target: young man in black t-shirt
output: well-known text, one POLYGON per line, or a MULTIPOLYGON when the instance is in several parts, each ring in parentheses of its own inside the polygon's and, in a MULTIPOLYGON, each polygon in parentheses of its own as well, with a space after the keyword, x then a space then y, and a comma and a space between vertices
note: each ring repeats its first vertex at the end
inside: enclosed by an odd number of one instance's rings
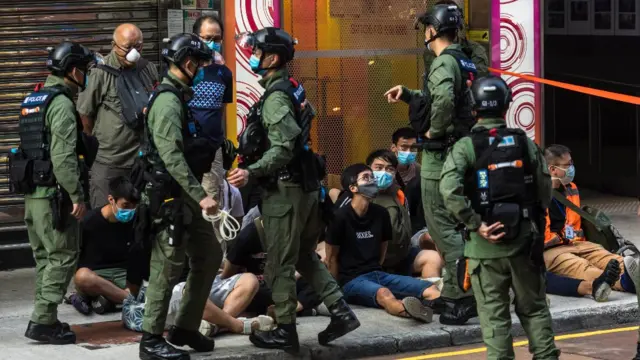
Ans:
MULTIPOLYGON (((132 279, 130 263, 131 254, 130 249, 134 239, 134 230, 132 222, 140 197, 130 181, 124 177, 116 177, 109 182, 108 204, 87 213, 82 223, 82 246, 78 264, 78 269, 74 277, 74 282, 77 293, 70 296, 70 301, 78 311, 84 314, 89 314, 92 310, 97 313, 102 314, 114 309, 116 304, 121 304, 131 293, 136 294, 142 282, 140 271, 136 271, 136 279, 132 279)), ((143 255, 137 259, 148 272, 148 263, 143 255)))
POLYGON ((432 322, 433 310, 423 304, 421 300, 434 300, 440 293, 432 283, 407 276, 390 274, 382 271, 388 241, 392 238, 392 230, 390 218, 386 209, 371 202, 379 191, 373 174, 370 168, 363 164, 354 164, 345 169, 341 178, 342 187, 351 193, 352 199, 350 203, 336 210, 330 225, 326 242, 326 254, 329 270, 342 286, 345 298, 349 303, 372 307, 383 307, 388 313, 396 316, 409 317, 426 322, 432 322))

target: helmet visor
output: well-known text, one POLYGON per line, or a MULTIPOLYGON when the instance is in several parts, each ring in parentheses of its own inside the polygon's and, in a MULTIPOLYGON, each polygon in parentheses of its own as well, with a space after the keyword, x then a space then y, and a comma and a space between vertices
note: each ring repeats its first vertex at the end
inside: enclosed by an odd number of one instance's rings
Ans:
POLYGON ((253 33, 245 32, 241 33, 236 36, 236 43, 239 47, 241 49, 252 53, 258 43, 257 39, 253 33))

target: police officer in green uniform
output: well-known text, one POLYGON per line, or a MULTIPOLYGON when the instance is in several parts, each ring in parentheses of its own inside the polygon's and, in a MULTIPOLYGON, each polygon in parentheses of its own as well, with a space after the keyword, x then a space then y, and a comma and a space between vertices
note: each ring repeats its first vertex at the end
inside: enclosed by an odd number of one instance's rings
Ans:
POLYGON ((419 19, 425 27, 425 46, 437 55, 431 67, 426 91, 410 90, 403 86, 397 86, 389 90, 385 95, 390 103, 401 101, 410 103, 417 97, 428 97, 430 103, 419 125, 412 123, 412 127, 421 134, 424 152, 422 157, 421 178, 422 197, 426 223, 430 233, 445 261, 444 286, 441 297, 446 306, 440 317, 440 323, 448 325, 462 325, 477 314, 475 301, 472 292, 462 290, 458 282, 459 275, 457 265, 464 253, 464 244, 457 220, 445 208, 439 189, 440 175, 447 151, 455 141, 468 133, 474 121, 471 111, 471 100, 466 82, 474 78, 476 71, 475 66, 464 53, 460 45, 454 43, 461 22, 458 7, 449 5, 436 5, 426 14, 419 19))
POLYGON ((183 300, 174 325, 169 329, 167 340, 178 346, 186 345, 200 352, 212 351, 214 347, 213 339, 205 337, 198 332, 204 308, 213 280, 220 265, 222 256, 220 245, 215 237, 211 224, 203 218, 203 212, 211 215, 217 212, 217 203, 207 195, 201 185, 202 175, 210 169, 215 150, 200 133, 199 125, 191 117, 186 105, 192 93, 193 79, 212 58, 211 50, 194 34, 178 34, 171 38, 162 53, 169 67, 166 77, 151 96, 146 113, 146 141, 143 145, 143 154, 149 177, 153 179, 147 183, 145 190, 146 201, 156 234, 152 247, 150 282, 146 294, 146 302, 143 324, 143 334, 140 345, 140 358, 144 360, 155 359, 190 359, 188 352, 174 348, 165 341, 163 334, 172 290, 181 275, 185 259, 185 252, 189 256, 190 268, 183 300))
POLYGON ((82 45, 65 41, 50 51, 46 66, 51 72, 42 88, 28 96, 22 103, 19 126, 21 146, 11 151, 10 160, 11 184, 14 191, 25 194, 25 221, 36 264, 36 291, 35 306, 25 336, 40 342, 59 345, 75 343, 76 337, 67 324, 60 323, 57 318, 57 307, 62 301, 76 266, 79 245, 77 220, 81 219, 85 212, 85 196, 81 182, 79 155, 83 155, 80 119, 75 110, 73 99, 78 90, 85 88, 88 71, 94 60, 94 54, 82 45))
MULTIPOLYGON (((462 46, 463 51, 467 54, 475 65, 476 65, 478 77, 483 77, 489 75, 488 67, 489 63, 487 54, 485 48, 478 43, 467 39, 464 29, 464 16, 462 9, 459 9, 461 15, 460 19, 462 23, 461 25, 462 29, 460 30, 455 42, 462 46)), ((436 57, 435 54, 427 49, 423 55, 425 69, 425 73, 428 74, 431 66, 436 57)), ((441 0, 436 3, 436 5, 442 5, 440 4, 457 6, 457 3, 453 0, 441 0)))
POLYGON ((453 147, 444 164, 440 189, 446 206, 467 228, 469 235, 465 248, 465 255, 468 259, 467 269, 477 302, 480 321, 488 359, 515 359, 512 343, 509 288, 515 293, 515 311, 529 339, 529 347, 534 359, 558 359, 560 351, 555 347, 551 316, 547 305, 543 255, 544 215, 551 198, 551 181, 543 155, 534 142, 520 129, 507 129, 504 116, 511 101, 511 90, 501 77, 490 76, 476 80, 471 87, 478 119, 470 135, 458 141, 453 147))
POLYGON ((245 134, 252 135, 256 125, 265 132, 267 147, 249 167, 234 169, 229 175, 228 181, 237 188, 246 185, 249 180, 258 181, 263 187, 262 207, 267 255, 266 277, 272 292, 278 326, 275 330, 264 332, 255 331, 250 338, 251 343, 262 348, 279 348, 295 352, 299 349, 295 315, 297 302, 296 295, 295 274, 296 270, 306 279, 327 306, 331 314, 331 321, 328 327, 318 335, 319 342, 323 345, 357 328, 360 323, 345 301, 339 287, 326 268, 314 253, 318 241, 320 225, 319 200, 319 182, 309 189, 304 186, 306 166, 314 166, 311 162, 303 161, 307 148, 301 139, 303 135, 299 122, 299 104, 294 105, 294 99, 305 90, 299 85, 290 92, 273 90, 291 81, 285 65, 293 59, 295 40, 283 30, 275 28, 266 28, 251 34, 242 34, 237 42, 252 52, 250 64, 253 71, 262 76, 260 83, 265 89, 265 94, 252 110, 252 114, 247 118, 247 130, 240 136, 239 153, 246 154, 245 134))

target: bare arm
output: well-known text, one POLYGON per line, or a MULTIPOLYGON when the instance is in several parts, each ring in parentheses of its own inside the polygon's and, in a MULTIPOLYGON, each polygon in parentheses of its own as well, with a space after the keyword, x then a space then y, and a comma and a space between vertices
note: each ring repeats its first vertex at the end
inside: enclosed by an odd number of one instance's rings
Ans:
POLYGON ((388 246, 388 241, 385 241, 381 243, 380 248, 380 264, 383 264, 385 259, 388 246))
POLYGON ((326 264, 330 272, 335 279, 339 278, 338 277, 338 273, 339 267, 338 262, 339 246, 329 245, 331 244, 325 244, 326 258, 326 264))

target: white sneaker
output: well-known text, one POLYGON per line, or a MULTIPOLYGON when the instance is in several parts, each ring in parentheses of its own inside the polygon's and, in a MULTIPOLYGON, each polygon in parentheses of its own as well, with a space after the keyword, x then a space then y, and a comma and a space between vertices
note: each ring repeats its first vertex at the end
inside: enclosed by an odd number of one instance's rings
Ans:
POLYGON ((430 282, 434 284, 440 292, 442 292, 444 285, 443 278, 439 277, 431 277, 422 279, 430 282))
POLYGON ((199 331, 203 336, 207 337, 211 337, 216 334, 217 326, 215 325, 210 323, 205 320, 201 320, 201 325, 200 323, 199 331))
POLYGON ((253 328, 253 324, 257 322, 259 325, 258 331, 268 331, 273 329, 274 325, 274 320, 270 316, 262 315, 257 316, 259 317, 250 318, 240 317, 237 319, 243 322, 243 334, 248 335, 252 334, 253 328))

